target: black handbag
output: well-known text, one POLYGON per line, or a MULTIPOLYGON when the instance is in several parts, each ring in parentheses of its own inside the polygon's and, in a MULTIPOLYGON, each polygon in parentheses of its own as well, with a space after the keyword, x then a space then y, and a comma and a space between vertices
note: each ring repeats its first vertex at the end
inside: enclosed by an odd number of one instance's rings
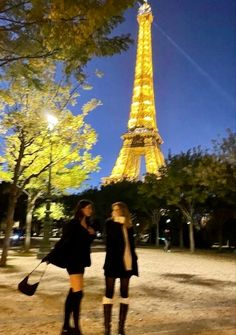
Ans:
POLYGON ((33 296, 36 291, 39 284, 42 278, 45 273, 46 269, 46 267, 45 267, 43 272, 42 272, 40 277, 38 281, 39 282, 33 283, 35 284, 30 284, 28 281, 30 276, 39 266, 42 262, 42 260, 28 275, 24 277, 22 281, 18 284, 18 290, 22 293, 29 296, 33 296))

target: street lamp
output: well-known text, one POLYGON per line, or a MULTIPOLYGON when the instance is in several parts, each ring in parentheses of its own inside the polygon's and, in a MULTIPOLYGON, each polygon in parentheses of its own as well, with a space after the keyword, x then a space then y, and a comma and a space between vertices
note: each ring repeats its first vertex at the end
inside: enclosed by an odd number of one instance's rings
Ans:
POLYGON ((46 115, 48 123, 49 141, 50 145, 49 158, 48 181, 47 190, 46 207, 44 224, 43 229, 43 236, 37 256, 38 260, 43 258, 47 255, 50 250, 50 242, 49 237, 50 239, 51 223, 51 215, 50 217, 51 211, 51 187, 52 169, 52 165, 53 161, 52 156, 52 133, 58 121, 56 117, 50 114, 46 115))

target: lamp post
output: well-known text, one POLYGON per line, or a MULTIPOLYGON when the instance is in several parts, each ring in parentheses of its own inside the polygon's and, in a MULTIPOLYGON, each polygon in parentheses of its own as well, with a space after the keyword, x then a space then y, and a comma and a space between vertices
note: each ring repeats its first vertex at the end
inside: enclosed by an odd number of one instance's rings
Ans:
POLYGON ((51 221, 51 189, 52 169, 52 165, 53 161, 52 154, 52 133, 54 128, 58 121, 56 117, 52 115, 48 114, 47 115, 48 126, 49 138, 50 149, 49 154, 49 159, 48 180, 47 189, 46 206, 45 217, 43 229, 43 236, 37 256, 38 259, 41 259, 45 257, 50 250, 50 243, 51 221))

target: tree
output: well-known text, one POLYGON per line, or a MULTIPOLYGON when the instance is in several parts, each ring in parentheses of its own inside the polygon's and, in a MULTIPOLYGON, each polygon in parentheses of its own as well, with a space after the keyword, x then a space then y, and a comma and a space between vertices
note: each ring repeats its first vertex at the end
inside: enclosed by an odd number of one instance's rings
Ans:
POLYGON ((123 15, 126 9, 133 6, 136 2, 135 0, 111 0, 107 1, 93 0, 88 1, 80 0, 75 1, 61 0, 62 1, 54 0, 2 0, 0 6, 0 67, 3 70, 9 67, 17 69, 17 72, 31 80, 35 73, 39 71, 38 64, 38 60, 50 59, 54 62, 59 62, 63 70, 66 75, 75 74, 78 80, 83 80, 84 76, 83 70, 88 61, 95 57, 108 56, 118 53, 127 49, 131 41, 130 35, 114 36, 113 31, 117 26, 124 21, 123 15))
MULTIPOLYGON (((60 219, 65 217, 64 207, 62 204, 58 203, 52 202, 51 207, 51 215, 54 220, 60 220, 60 219)), ((46 205, 42 205, 35 210, 34 215, 37 219, 41 220, 45 218, 46 205)))
POLYGON ((7 104, 2 107, 3 113, 1 114, 2 136, 5 142, 5 154, 1 159, 5 162, 0 167, 0 179, 11 182, 9 197, 9 203, 7 211, 5 239, 4 240, 2 256, 0 265, 5 267, 8 251, 11 231, 13 225, 14 213, 17 200, 24 189, 34 180, 49 169, 50 166, 63 162, 67 165, 64 166, 65 169, 69 168, 74 172, 75 166, 84 164, 88 161, 88 168, 83 176, 85 177, 89 171, 93 171, 98 162, 99 158, 92 158, 90 151, 96 140, 96 132, 83 120, 89 112, 101 103, 94 99, 83 106, 82 113, 75 116, 67 109, 68 103, 72 104, 76 103, 77 94, 66 87, 59 87, 54 84, 50 75, 50 71, 45 75, 45 90, 41 91, 33 87, 29 90, 27 81, 14 81, 7 96, 7 104), (45 111, 50 112, 58 118, 58 123, 53 132, 49 132, 45 115, 45 111), (52 162, 50 159, 51 147, 66 148, 60 152, 54 151, 54 158, 52 162), (68 154, 68 142, 70 145, 70 150, 68 154), (68 158, 70 157, 70 165, 68 165, 68 158))
POLYGON ((199 167, 198 177, 201 182, 201 185, 207 189, 209 193, 209 198, 207 203, 211 216, 214 220, 210 220, 209 224, 214 221, 218 232, 218 236, 219 248, 221 249, 223 242, 223 228, 227 220, 234 218, 236 215, 235 209, 236 201, 236 133, 234 133, 228 128, 228 136, 224 138, 220 138, 217 140, 213 140, 213 149, 211 154, 203 157, 200 168, 199 167))
MULTIPOLYGON (((53 150, 51 172, 51 191, 53 196, 59 196, 62 194, 67 194, 67 191, 71 189, 78 188, 88 177, 89 173, 96 171, 100 158, 98 157, 93 158, 91 154, 88 151, 81 156, 81 152, 75 151, 71 152, 71 147, 70 143, 62 143, 64 144, 57 143, 55 148, 53 150)), ((26 228, 25 251, 27 252, 30 247, 30 242, 32 219, 35 203, 38 198, 47 196, 48 172, 44 172, 35 179, 35 177, 26 187, 28 195, 27 207, 26 228)))
POLYGON ((163 209, 166 207, 166 203, 165 199, 161 193, 157 192, 154 197, 153 190, 153 185, 156 184, 157 180, 156 175, 152 174, 147 174, 145 177, 144 183, 141 183, 138 188, 138 193, 142 200, 142 205, 143 209, 146 213, 151 219, 153 225, 156 230, 155 242, 156 246, 159 246, 160 230, 160 220, 162 213, 163 209))
POLYGON ((200 177, 198 173, 201 168, 201 164, 203 153, 200 148, 190 150, 186 153, 183 153, 173 156, 169 154, 165 167, 160 169, 160 179, 153 178, 153 176, 147 178, 145 182, 149 183, 149 191, 147 192, 144 185, 143 193, 146 192, 147 196, 152 197, 152 196, 156 199, 165 199, 168 206, 174 206, 180 209, 189 227, 189 233, 190 249, 193 253, 195 249, 194 231, 194 227, 198 228, 198 223, 196 219, 197 210, 199 209, 199 204, 204 203, 208 196, 208 192, 204 185, 200 185, 200 177))
POLYGON ((166 206, 180 209, 189 227, 189 232, 190 248, 193 253, 195 248, 194 229, 199 229, 199 221, 200 213, 208 214, 211 213, 211 217, 217 217, 216 223, 219 233, 219 241, 221 246, 223 239, 223 227, 226 221, 235 217, 236 191, 236 134, 228 129, 228 136, 213 141, 213 150, 204 152, 199 148, 190 150, 186 153, 182 153, 174 156, 170 155, 166 162, 166 166, 160 170, 160 177, 158 180, 155 175, 147 175, 144 183, 139 186, 139 193, 142 197, 146 197, 146 206, 162 203, 161 207, 165 208, 166 206))

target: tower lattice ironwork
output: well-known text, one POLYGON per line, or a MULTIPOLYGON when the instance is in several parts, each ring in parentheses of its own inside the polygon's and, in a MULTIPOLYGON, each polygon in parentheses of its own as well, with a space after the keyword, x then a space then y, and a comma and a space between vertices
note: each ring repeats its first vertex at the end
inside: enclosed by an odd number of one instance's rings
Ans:
POLYGON ((159 134, 156 122, 155 100, 154 96, 153 77, 152 50, 151 26, 153 21, 153 17, 150 5, 146 1, 139 9, 137 19, 139 26, 137 51, 134 83, 131 108, 128 124, 128 131, 122 136, 123 144, 116 162, 110 177, 103 178, 103 183, 106 184, 120 181, 126 179, 131 180, 135 180, 139 179, 141 160, 142 155, 145 158, 146 172, 158 175, 159 168, 164 165, 164 158, 160 146, 163 142, 159 134))

